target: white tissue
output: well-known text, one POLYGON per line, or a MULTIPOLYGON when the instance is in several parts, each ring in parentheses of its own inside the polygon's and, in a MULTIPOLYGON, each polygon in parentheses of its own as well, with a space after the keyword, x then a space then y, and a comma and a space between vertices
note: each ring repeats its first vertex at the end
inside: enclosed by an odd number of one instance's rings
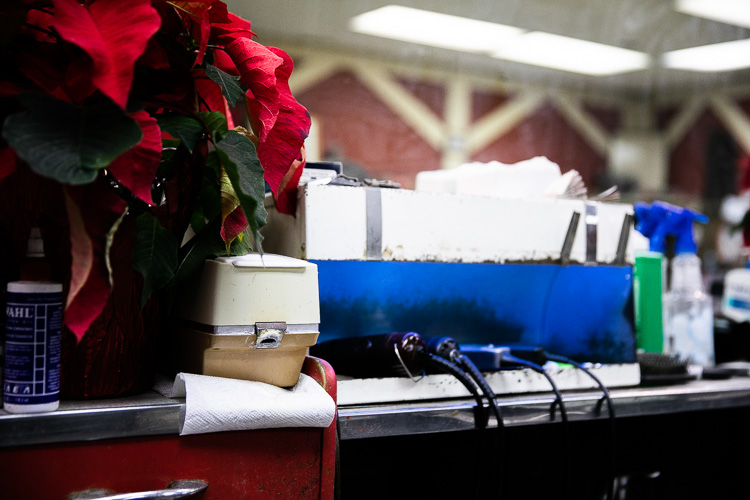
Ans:
POLYGON ((520 199, 544 196, 546 187, 558 181, 562 174, 559 166, 545 157, 539 156, 513 164, 506 164, 496 161, 486 163, 476 162, 464 164, 455 169, 418 172, 416 179, 415 190, 419 191, 489 196, 506 199, 520 199))
POLYGON ((302 373, 296 385, 287 389, 259 382, 184 373, 178 373, 170 391, 158 386, 154 388, 169 398, 185 398, 184 415, 180 415, 180 435, 196 434, 227 431, 293 427, 328 427, 335 417, 336 405, 330 395, 311 377, 302 373))

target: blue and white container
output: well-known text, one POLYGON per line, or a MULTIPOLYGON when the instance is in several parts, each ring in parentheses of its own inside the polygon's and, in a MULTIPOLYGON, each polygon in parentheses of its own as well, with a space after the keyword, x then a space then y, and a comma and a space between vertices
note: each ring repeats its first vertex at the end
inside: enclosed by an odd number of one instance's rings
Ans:
POLYGON ((313 182, 299 188, 296 217, 278 212, 267 197, 268 223, 263 229, 265 251, 316 263, 318 272, 321 342, 338 338, 410 331, 426 336, 450 336, 461 344, 481 344, 538 346, 573 359, 600 363, 636 365, 636 337, 632 320, 632 276, 635 251, 647 247, 648 241, 628 224, 624 255, 619 256, 625 218, 633 213, 630 204, 598 203, 593 220, 577 225, 568 258, 570 265, 562 265, 562 249, 574 215, 589 214, 587 199, 505 199, 488 196, 318 184, 313 182))
POLYGON ((7 290, 5 343, 4 390, 4 409, 11 413, 33 413, 53 411, 57 409, 59 404, 61 345, 61 329, 63 317, 63 304, 62 285, 58 283, 31 281, 8 282, 7 290))
POLYGON ((726 273, 724 283, 724 291, 722 299, 722 313, 730 319, 738 323, 750 321, 750 263, 747 268, 734 269, 726 273))

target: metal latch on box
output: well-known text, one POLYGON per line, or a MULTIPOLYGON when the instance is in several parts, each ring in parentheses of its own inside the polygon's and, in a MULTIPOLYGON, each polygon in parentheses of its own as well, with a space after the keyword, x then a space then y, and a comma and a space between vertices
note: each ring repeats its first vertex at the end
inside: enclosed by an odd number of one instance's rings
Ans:
POLYGON ((287 324, 284 322, 274 322, 270 323, 255 323, 256 342, 255 347, 258 349, 274 349, 279 347, 285 334, 287 333, 287 324))

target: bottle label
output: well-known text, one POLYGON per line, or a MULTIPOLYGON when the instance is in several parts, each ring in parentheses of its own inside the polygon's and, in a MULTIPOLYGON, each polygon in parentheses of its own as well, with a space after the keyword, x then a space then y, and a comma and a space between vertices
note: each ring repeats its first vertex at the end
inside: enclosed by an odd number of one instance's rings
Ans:
POLYGON ((730 297, 726 301, 729 307, 746 310, 750 310, 750 302, 730 297))
POLYGON ((63 316, 62 293, 27 293, 7 292, 6 312, 4 386, 4 402, 10 404, 31 405, 55 402, 59 399, 61 346, 61 329, 63 316))

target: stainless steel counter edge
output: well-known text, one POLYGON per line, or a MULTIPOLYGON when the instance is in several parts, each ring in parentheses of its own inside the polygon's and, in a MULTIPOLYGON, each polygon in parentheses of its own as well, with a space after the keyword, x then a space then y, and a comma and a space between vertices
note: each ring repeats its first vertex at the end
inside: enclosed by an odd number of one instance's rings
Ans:
POLYGON ((178 434, 180 413, 184 400, 167 398, 152 391, 140 395, 114 399, 83 401, 61 401, 58 410, 49 413, 27 414, 11 414, 0 409, 0 447, 4 447, 97 440, 117 438, 178 434))
MULTIPOLYGON (((20 446, 120 438, 178 434, 180 413, 184 400, 166 398, 155 392, 150 391, 141 395, 110 400, 88 401, 63 401, 57 411, 43 414, 10 414, 0 409, 0 447, 20 446)), ((339 421, 342 440, 466 430, 474 428, 474 401, 470 399, 436 401, 339 407, 339 421)), ((694 381, 686 384, 648 388, 615 389, 610 391, 618 418, 750 406, 750 378, 734 378, 720 381, 694 381)), ((550 407, 553 401, 552 394, 536 393, 497 397, 506 426, 546 424, 550 422, 550 407)), ((569 421, 580 421, 609 418, 604 404, 598 414, 595 407, 602 395, 594 390, 582 392, 563 392, 569 421)), ((496 422, 492 419, 489 426, 495 426, 496 422)), ((559 412, 554 420, 560 422, 559 412)))
MULTIPOLYGON (((474 401, 467 399, 459 401, 443 401, 339 407, 339 420, 341 439, 356 439, 465 430, 474 429, 474 401)), ((609 390, 617 418, 733 408, 750 406, 750 378, 736 378, 727 380, 703 380, 672 386, 626 388, 609 390)), ((497 400, 505 426, 533 425, 560 422, 560 414, 556 411, 554 421, 550 412, 555 395, 547 393, 501 396, 497 400)), ((598 391, 563 392, 563 398, 569 421, 581 421, 608 418, 607 406, 603 403, 597 413, 597 404, 602 398, 602 393, 598 391)), ((496 427, 497 422, 491 417, 488 427, 496 427)))

